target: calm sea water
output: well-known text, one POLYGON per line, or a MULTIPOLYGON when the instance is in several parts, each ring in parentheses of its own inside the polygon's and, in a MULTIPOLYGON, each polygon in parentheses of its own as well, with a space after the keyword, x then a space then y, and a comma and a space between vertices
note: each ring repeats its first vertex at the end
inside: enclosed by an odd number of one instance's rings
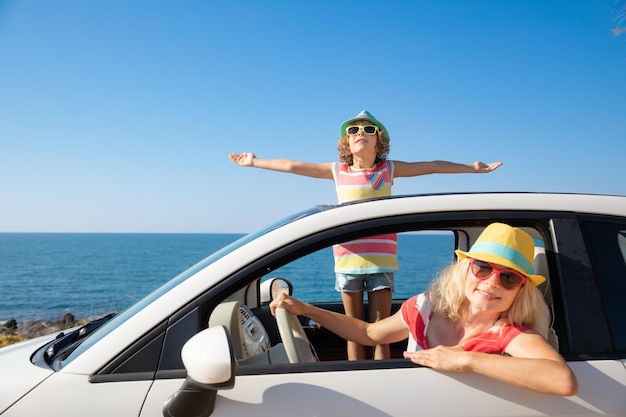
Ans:
MULTIPOLYGON (((114 311, 121 311, 213 252, 242 236, 238 234, 106 234, 0 233, 0 324, 11 318, 22 320, 56 320, 69 312, 78 318, 98 316, 114 311)), ((452 260, 453 237, 449 235, 412 235, 399 236, 399 259, 401 270, 396 276, 396 297, 407 297, 423 290, 435 274, 452 260)), ((331 251, 327 249, 311 255, 273 272, 272 276, 286 276, 294 285, 294 295, 305 300, 331 301, 341 299, 334 289, 334 277, 331 251)))

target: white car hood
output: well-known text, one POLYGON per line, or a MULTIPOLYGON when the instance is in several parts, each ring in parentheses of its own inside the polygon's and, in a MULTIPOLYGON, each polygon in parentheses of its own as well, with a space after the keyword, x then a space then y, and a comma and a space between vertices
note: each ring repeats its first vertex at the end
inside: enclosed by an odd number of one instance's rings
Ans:
POLYGON ((55 372, 50 369, 46 369, 32 364, 30 359, 35 350, 55 338, 56 334, 51 334, 26 341, 5 347, 0 348, 0 367, 3 376, 0 380, 0 414, 1 414, 16 401, 23 396, 48 377, 55 372))

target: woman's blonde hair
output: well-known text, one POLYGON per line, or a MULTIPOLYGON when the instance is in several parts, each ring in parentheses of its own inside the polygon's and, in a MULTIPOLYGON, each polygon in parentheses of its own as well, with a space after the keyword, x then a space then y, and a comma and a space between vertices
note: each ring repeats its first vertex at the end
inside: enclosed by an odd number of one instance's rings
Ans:
MULTIPOLYGON (((469 269, 470 259, 464 259, 445 268, 430 285, 428 289, 428 295, 435 313, 452 320, 458 321, 462 320, 462 306, 466 302, 465 291, 465 283, 469 269)), ((548 307, 542 295, 535 285, 527 281, 520 289, 510 308, 500 314, 500 319, 515 325, 527 326, 532 328, 547 340, 548 336, 550 315, 548 307)))
MULTIPOLYGON (((390 139, 385 130, 377 132, 377 146, 376 144, 377 154, 375 164, 376 165, 386 160, 390 149, 390 139)), ((353 156, 350 150, 348 139, 350 135, 346 134, 338 140, 338 149, 339 153, 338 156, 340 161, 350 166, 353 164, 353 156)))

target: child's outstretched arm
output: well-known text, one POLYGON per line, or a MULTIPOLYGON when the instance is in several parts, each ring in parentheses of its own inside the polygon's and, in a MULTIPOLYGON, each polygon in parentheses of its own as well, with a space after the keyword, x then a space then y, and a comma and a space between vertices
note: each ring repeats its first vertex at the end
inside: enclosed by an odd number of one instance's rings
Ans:
POLYGON ((305 162, 296 161, 288 159, 269 159, 257 158, 252 152, 240 153, 242 154, 234 153, 230 154, 229 158, 232 162, 244 167, 253 167, 282 172, 284 172, 316 178, 333 179, 332 170, 332 163, 322 163, 318 164, 305 162))
POLYGON ((394 177, 407 177, 439 173, 487 173, 493 171, 502 165, 502 162, 494 162, 489 164, 479 161, 469 164, 463 164, 446 161, 439 161, 421 162, 412 162, 394 161, 394 177))

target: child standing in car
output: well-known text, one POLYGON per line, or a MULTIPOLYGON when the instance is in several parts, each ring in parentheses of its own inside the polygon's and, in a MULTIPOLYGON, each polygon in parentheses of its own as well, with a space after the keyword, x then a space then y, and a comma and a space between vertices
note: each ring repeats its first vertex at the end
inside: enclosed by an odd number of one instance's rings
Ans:
MULTIPOLYGON (((377 197, 390 196, 394 178, 417 176, 436 173, 488 173, 498 168, 503 163, 499 162, 488 164, 478 161, 471 164, 462 164, 445 161, 411 162, 387 160, 390 139, 385 126, 367 111, 363 111, 356 116, 341 123, 338 145, 340 162, 313 163, 282 159, 259 159, 252 153, 230 154, 228 159, 241 166, 259 168, 330 180, 334 181, 339 203, 377 197)), ((397 235, 387 234, 342 243, 334 246, 336 282, 335 287, 341 294, 346 315, 364 320, 364 291, 368 292, 369 322, 376 322, 390 316, 394 283, 394 272, 398 270, 397 253, 397 235)), ((348 360, 366 359, 365 347, 354 342, 347 341, 348 360)), ((389 345, 376 345, 374 349, 374 359, 385 359, 390 357, 389 345)))

